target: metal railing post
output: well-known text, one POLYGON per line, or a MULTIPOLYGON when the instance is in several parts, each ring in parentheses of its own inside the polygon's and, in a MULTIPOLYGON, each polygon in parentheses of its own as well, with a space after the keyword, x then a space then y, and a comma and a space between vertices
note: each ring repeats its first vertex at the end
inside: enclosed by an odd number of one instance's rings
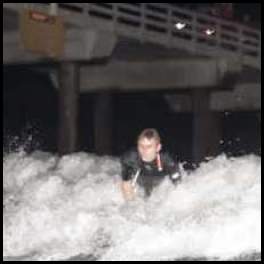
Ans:
POLYGON ((140 24, 140 42, 142 42, 143 43, 145 38, 144 37, 145 30, 146 18, 146 3, 141 3, 140 8, 141 17, 139 18, 141 19, 140 24))
POLYGON ((198 24, 197 19, 197 15, 195 15, 197 14, 193 15, 192 20, 192 28, 191 32, 192 36, 191 40, 192 42, 192 51, 195 52, 197 48, 197 28, 198 24))
POLYGON ((167 31, 168 36, 167 34, 168 41, 167 43, 168 47, 171 47, 172 45, 171 41, 172 42, 173 27, 172 18, 172 9, 168 8, 168 14, 167 21, 168 33, 167 31))
POLYGON ((58 14, 58 3, 50 3, 50 15, 57 16, 58 14))

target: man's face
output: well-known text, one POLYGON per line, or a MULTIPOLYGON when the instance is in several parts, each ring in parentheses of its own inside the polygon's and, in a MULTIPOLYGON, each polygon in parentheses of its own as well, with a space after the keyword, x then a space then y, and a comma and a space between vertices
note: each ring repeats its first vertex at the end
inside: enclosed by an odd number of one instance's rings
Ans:
POLYGON ((138 152, 140 156, 143 161, 149 162, 153 161, 156 157, 161 148, 161 143, 154 138, 150 139, 144 137, 139 140, 137 146, 138 152))

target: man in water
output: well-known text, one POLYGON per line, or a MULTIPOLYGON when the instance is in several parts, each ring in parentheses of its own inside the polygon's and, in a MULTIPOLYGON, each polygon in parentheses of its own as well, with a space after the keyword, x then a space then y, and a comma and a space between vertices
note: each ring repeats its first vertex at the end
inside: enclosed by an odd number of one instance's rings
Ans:
POLYGON ((180 181, 181 177, 178 164, 171 158, 169 154, 161 151, 161 140, 159 134, 156 129, 149 128, 142 131, 139 136, 137 140, 137 150, 132 150, 124 154, 121 160, 122 174, 122 178, 121 189, 125 199, 128 200, 135 198, 136 194, 136 186, 138 185, 142 187, 144 191, 145 197, 149 197, 154 187, 158 186, 165 177, 169 177, 172 182, 176 184, 180 181))

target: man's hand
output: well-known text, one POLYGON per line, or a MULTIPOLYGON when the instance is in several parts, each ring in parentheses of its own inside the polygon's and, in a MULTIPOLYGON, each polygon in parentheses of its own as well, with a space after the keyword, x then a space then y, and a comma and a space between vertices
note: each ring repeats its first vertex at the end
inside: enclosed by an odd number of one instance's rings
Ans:
POLYGON ((122 181, 121 185, 121 189, 124 197, 126 201, 133 200, 135 197, 135 189, 132 184, 131 181, 122 181))
POLYGON ((181 180, 181 176, 180 172, 176 172, 170 176, 170 178, 173 183, 174 184, 178 184, 181 180))

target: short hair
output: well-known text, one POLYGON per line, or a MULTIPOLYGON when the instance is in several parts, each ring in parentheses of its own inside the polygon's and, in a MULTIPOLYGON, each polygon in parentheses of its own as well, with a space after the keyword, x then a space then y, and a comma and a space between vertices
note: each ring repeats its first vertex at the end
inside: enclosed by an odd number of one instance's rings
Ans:
POLYGON ((146 128, 148 129, 144 129, 139 135, 137 141, 140 141, 142 138, 153 139, 157 140, 160 144, 161 141, 160 136, 157 130, 153 128, 146 128))

